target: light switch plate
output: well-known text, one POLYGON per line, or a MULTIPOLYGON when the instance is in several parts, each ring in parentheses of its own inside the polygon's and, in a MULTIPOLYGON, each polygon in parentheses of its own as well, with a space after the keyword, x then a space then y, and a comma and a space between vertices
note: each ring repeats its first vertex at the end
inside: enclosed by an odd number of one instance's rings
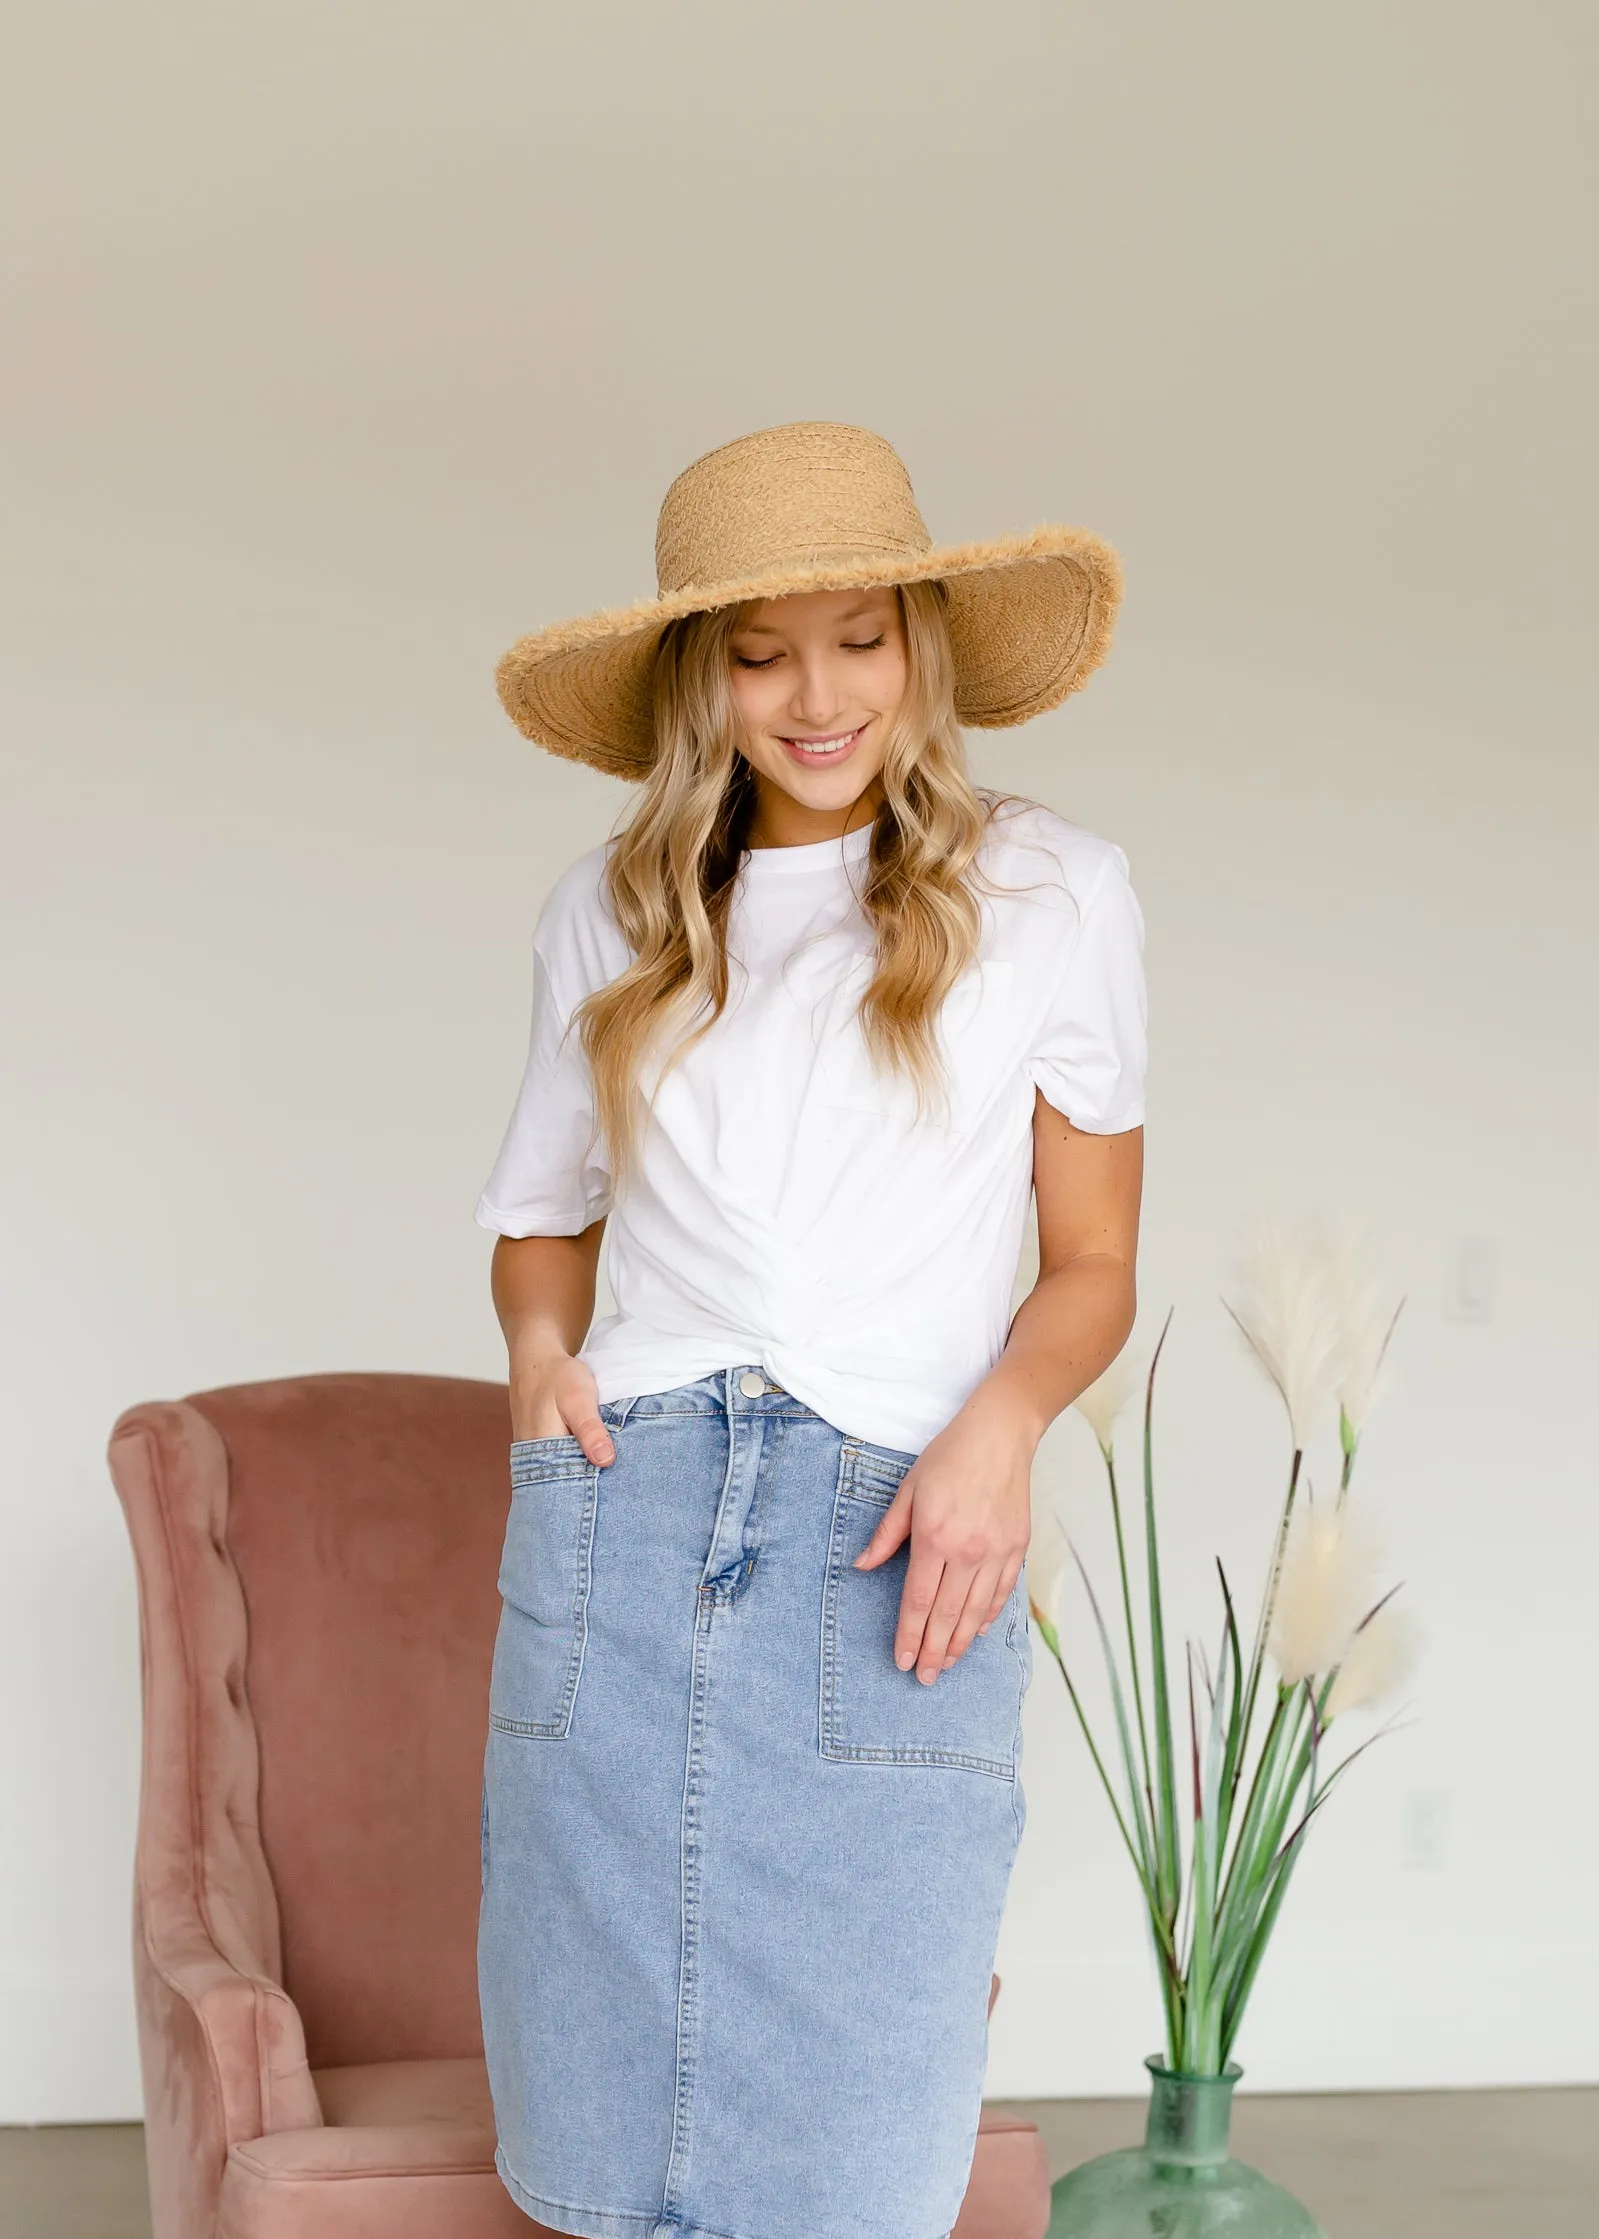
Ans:
POLYGON ((1493 1320, 1498 1286, 1498 1246, 1489 1239, 1461 1239, 1454 1245, 1445 1308, 1447 1316, 1455 1321, 1482 1324, 1493 1320))

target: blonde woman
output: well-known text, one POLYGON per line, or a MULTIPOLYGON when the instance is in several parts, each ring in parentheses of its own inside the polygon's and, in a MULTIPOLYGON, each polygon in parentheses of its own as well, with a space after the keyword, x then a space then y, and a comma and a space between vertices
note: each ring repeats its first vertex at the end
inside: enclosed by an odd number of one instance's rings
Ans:
POLYGON ((476 1218, 495 1232, 492 1291, 509 1352, 513 1446, 484 1786, 480 1991, 503 2183, 531 2218, 588 2239, 944 2239, 968 2183, 984 2075, 991 1962, 1023 1814, 1019 1730, 1031 1668, 1024 1580, 1031 1458, 1044 1429, 1121 1349, 1133 1322, 1145 1063, 1141 920, 1120 849, 1035 804, 979 791, 967 773, 960 724, 1007 725, 1061 702, 1106 654, 1120 586, 1115 554, 1086 531, 1053 528, 979 547, 934 548, 895 452, 866 430, 807 423, 741 439, 689 467, 661 507, 657 599, 523 639, 499 666, 502 701, 528 737, 640 783, 626 828, 559 878, 538 916, 527 1072, 476 1218), (1041 1273, 1013 1318, 1011 1299, 1030 1195, 1037 1199, 1041 1273), (593 1320, 601 1255, 615 1309, 593 1320))

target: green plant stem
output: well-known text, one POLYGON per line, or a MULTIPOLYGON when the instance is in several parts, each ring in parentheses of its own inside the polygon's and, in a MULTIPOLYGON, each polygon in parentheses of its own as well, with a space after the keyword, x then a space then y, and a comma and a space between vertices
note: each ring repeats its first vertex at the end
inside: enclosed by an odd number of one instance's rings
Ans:
POLYGON ((1124 1697, 1114 1651, 1099 1603, 1085 1566, 1074 1547, 1072 1552, 1091 1610, 1104 1659, 1128 1792, 1129 1807, 1138 1831, 1148 1870, 1154 1875, 1156 1856, 1152 1832, 1144 1818, 1139 1798, 1138 1775, 1124 1697))
POLYGON ((1055 1627, 1039 1619, 1045 1641, 1059 1669, 1086 1744, 1144 1896, 1154 1945, 1166 2018, 1168 2046, 1180 2042, 1184 1998, 1183 1975, 1176 1946, 1162 1912, 1151 1875, 1135 1844, 1078 1692, 1062 1656, 1055 1627))
POLYGON ((1246 1738, 1251 1727, 1290 1529, 1303 1459, 1303 1449, 1295 1447, 1287 1490, 1253 1645, 1242 1717, 1242 1730, 1246 1738))
POLYGON ((1230 1658, 1231 1682, 1226 1742, 1216 1802, 1215 1841, 1218 1864, 1224 1858, 1231 1824, 1238 1769, 1248 1738, 1241 1721, 1243 1685, 1242 1656, 1234 1603, 1225 1571, 1218 1559, 1217 1569, 1223 1595, 1225 1616, 1222 1650, 1218 1659, 1220 1671, 1226 1672, 1230 1658))
POLYGON ((1308 1736, 1296 1753, 1284 1794, 1290 1800, 1308 1773, 1306 1809, 1285 1842, 1275 1849, 1260 1884, 1260 1896, 1248 1936, 1230 1969, 1223 1999, 1218 2044, 1218 2064, 1228 2057, 1290 1882, 1303 1848, 1305 1834, 1320 1801, 1317 1783, 1322 1712, 1331 1687, 1330 1677, 1323 1686, 1319 1701, 1309 1681, 1304 1685, 1304 1702, 1308 1712, 1308 1736), (1308 1763, 1302 1767, 1304 1751, 1308 1749, 1308 1763))
MULTIPOLYGON (((1225 1914, 1232 1911, 1236 1897, 1240 1905, 1247 1905, 1247 1887, 1256 1874, 1267 1831, 1277 1821, 1284 1782, 1284 1763, 1296 1764, 1302 1709, 1295 1692, 1279 1686, 1277 1698, 1248 1793, 1222 1888, 1221 1908, 1225 1914)), ((1297 1776, 1288 1785, 1297 1790, 1297 1776)))
POLYGON ((1181 1832, 1178 1817, 1170 1696, 1153 1473, 1152 1418, 1156 1374, 1171 1318, 1169 1314, 1150 1365, 1146 1389, 1143 1438, 1143 1480, 1146 1544, 1146 1570, 1149 1613, 1152 1697, 1157 1769, 1157 1807, 1155 1823, 1157 1878, 1162 1914, 1171 1933, 1175 1931, 1182 1886, 1181 1832))
POLYGON ((1058 1640, 1051 1627, 1044 1637, 1060 1671, 1094 1765, 1111 1807, 1120 1833, 1148 1903, 1154 1908, 1155 1891, 1147 1863, 1134 1841, 1078 1693, 1058 1646, 1058 1640))
POLYGON ((1246 2004, 1267 1947, 1290 1880, 1302 1848, 1304 1836, 1303 1828, 1283 1853, 1258 1914, 1241 1966, 1232 1976, 1222 2004, 1221 2023, 1217 2038, 1217 2070, 1229 2057, 1246 2004))
POLYGON ((1113 1448, 1103 1447, 1102 1452, 1106 1468, 1115 1536, 1136 1728, 1139 1742, 1145 1794, 1152 1821, 1155 1815, 1148 1730, 1143 1695, 1140 1660, 1133 1613, 1131 1587, 1113 1448))
MULTIPOLYGON (((1149 1367, 1145 1396, 1142 1452, 1148 1675, 1144 1673, 1128 1539, 1113 1449, 1102 1446, 1114 1528, 1127 1666, 1125 1688, 1119 1654, 1086 1568, 1072 1549, 1094 1619, 1109 1682, 1126 1799, 1095 1736, 1050 1621, 1038 1617, 1142 1892, 1160 1979, 1167 2056, 1175 2068, 1202 2075, 1220 2074, 1228 2060, 1313 1819, 1372 1735, 1322 1777, 1326 1708, 1337 1673, 1287 1686, 1279 1679, 1258 1746, 1255 1729, 1267 1689, 1266 1665, 1305 1457, 1295 1446, 1252 1645, 1245 1663, 1233 1593, 1218 1562, 1225 1616, 1214 1677, 1201 1649, 1189 1643, 1186 1670, 1192 1790, 1191 1827, 1181 1817, 1153 1458, 1153 1409, 1156 1375, 1172 1316, 1168 1315, 1149 1367), (1210 1706, 1202 1739, 1199 1678, 1210 1706)), ((1360 1443, 1359 1432, 1340 1408, 1340 1504, 1349 1490, 1360 1443)))
POLYGON ((1323 1681, 1319 1694, 1307 1682, 1295 1692, 1294 1711, 1282 1729, 1289 1737, 1286 1767, 1262 1786, 1268 1800, 1256 1829, 1251 1855, 1242 1869, 1223 1954, 1217 1958, 1216 1981, 1225 2011, 1217 2058, 1224 2061, 1310 1822, 1352 1758, 1339 1765, 1326 1783, 1318 1783, 1319 1747, 1325 1707, 1332 1685, 1331 1675, 1323 1681), (1308 1779, 1304 1807, 1290 1831, 1287 1822, 1308 1779))
POLYGON ((1203 2072, 1210 2017, 1210 1995, 1215 1896, 1212 1829, 1206 1817, 1199 1757, 1198 1725, 1190 1660, 1189 1679, 1189 1702, 1194 1778, 1194 1822, 1192 1835, 1190 1928, 1185 1972, 1184 2037, 1178 2065, 1192 2072, 1203 2072))

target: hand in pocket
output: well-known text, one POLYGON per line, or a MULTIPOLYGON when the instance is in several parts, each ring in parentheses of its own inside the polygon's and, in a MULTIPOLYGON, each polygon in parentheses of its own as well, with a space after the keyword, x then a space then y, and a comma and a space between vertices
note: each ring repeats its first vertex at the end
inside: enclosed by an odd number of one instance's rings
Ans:
POLYGON ((511 1409, 513 1441, 575 1436, 587 1459, 603 1468, 616 1459, 611 1433, 600 1415, 596 1381, 590 1368, 580 1357, 562 1353, 556 1356, 545 1355, 511 1378, 511 1409))

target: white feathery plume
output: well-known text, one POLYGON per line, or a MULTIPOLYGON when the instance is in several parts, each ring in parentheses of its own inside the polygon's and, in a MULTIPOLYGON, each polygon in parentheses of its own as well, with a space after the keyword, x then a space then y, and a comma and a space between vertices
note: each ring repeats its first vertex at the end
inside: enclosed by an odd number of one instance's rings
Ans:
POLYGON ((1388 1600, 1358 1630, 1341 1663, 1329 1693, 1323 1717, 1329 1722, 1344 1712, 1374 1704, 1393 1692, 1408 1676, 1416 1660, 1416 1631, 1409 1613, 1388 1600))
POLYGON ((1025 1558, 1027 1599, 1034 1613, 1051 1631, 1059 1632, 1058 1610, 1070 1557, 1070 1548, 1061 1519, 1052 1511, 1046 1511, 1040 1525, 1036 1525, 1025 1558))
POLYGON ((1089 1426, 1103 1451, 1109 1453, 1113 1444, 1115 1425, 1131 1397, 1137 1381, 1137 1365, 1133 1356, 1124 1349, 1072 1404, 1089 1426))
POLYGON ((1341 1663, 1373 1601, 1374 1554, 1368 1534, 1348 1508, 1306 1501, 1296 1515, 1284 1555, 1273 1613, 1270 1648, 1284 1683, 1291 1686, 1331 1671, 1341 1663))
POLYGON ((1342 1334, 1343 1365, 1337 1395, 1352 1432, 1358 1437, 1378 1400, 1385 1394, 1389 1383, 1384 1356, 1398 1309, 1387 1296, 1365 1226, 1346 1223, 1331 1231, 1327 1242, 1329 1282, 1342 1334))
POLYGON ((1345 1368, 1344 1332, 1332 1283, 1325 1235, 1313 1221, 1276 1218, 1257 1221, 1245 1239, 1230 1313, 1285 1402, 1296 1449, 1303 1450, 1338 1394, 1345 1368))

